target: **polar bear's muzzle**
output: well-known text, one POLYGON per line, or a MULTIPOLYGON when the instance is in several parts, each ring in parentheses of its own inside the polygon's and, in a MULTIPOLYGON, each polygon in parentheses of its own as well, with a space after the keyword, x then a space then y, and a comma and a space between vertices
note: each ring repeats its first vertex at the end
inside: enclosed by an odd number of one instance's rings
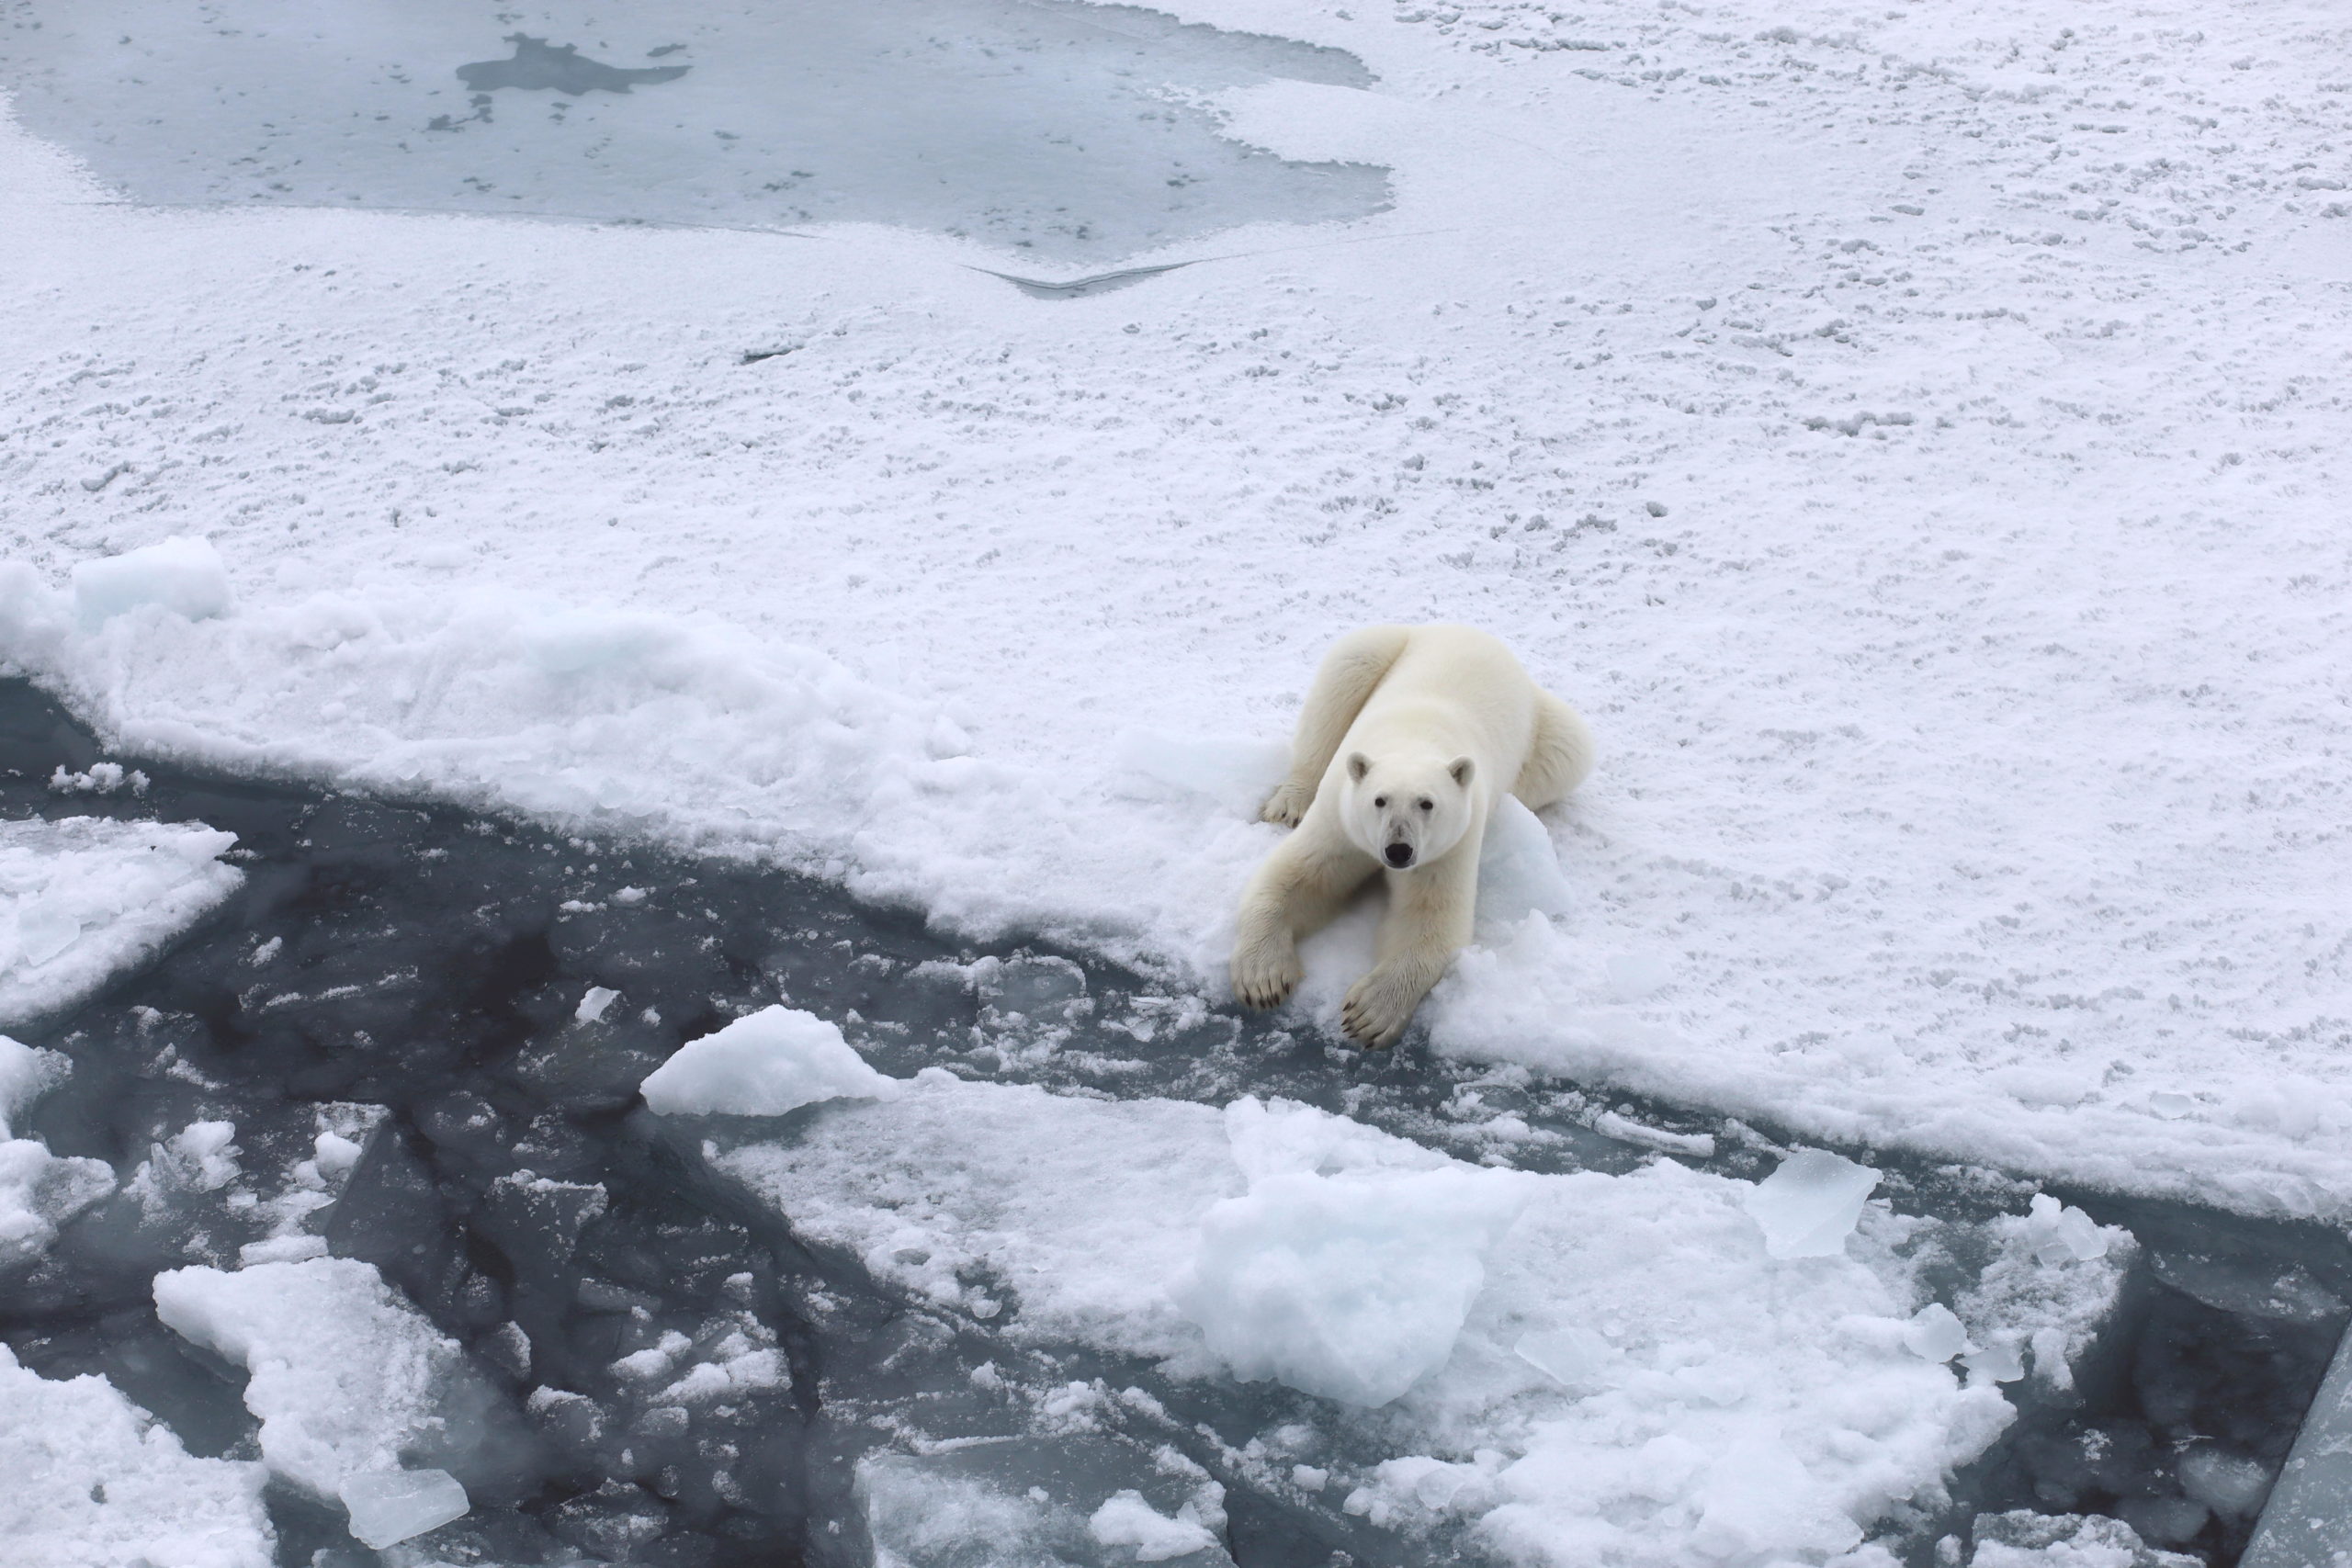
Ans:
POLYGON ((1410 844, 1400 841, 1389 843, 1385 849, 1384 857, 1388 866, 1396 869, 1407 869, 1414 863, 1415 852, 1410 844))

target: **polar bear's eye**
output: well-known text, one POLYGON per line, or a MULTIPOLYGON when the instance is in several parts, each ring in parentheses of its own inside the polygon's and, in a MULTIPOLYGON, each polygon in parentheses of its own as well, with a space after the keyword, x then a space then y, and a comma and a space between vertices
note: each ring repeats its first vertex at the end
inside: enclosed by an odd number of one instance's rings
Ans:
POLYGON ((1374 804, 1376 808, 1385 808, 1388 802, 1385 795, 1375 796, 1374 804))
POLYGON ((1418 802, 1419 809, 1424 811, 1430 811, 1433 807, 1433 801, 1426 797, 1421 799, 1418 802))

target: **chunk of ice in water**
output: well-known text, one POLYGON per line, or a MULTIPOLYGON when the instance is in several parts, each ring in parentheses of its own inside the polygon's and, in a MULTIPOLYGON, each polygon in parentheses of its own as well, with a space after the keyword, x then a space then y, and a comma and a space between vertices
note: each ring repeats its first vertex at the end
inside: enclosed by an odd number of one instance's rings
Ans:
POLYGON ((599 986, 591 986, 583 995, 575 1010, 574 1017, 577 1021, 591 1022, 601 1021, 605 1011, 620 994, 617 990, 599 986))
POLYGON ((1189 1502, 1173 1517, 1160 1513, 1134 1490, 1122 1490, 1104 1501, 1089 1519, 1089 1529, 1097 1541, 1108 1547, 1135 1547, 1134 1560, 1140 1562, 1153 1562, 1188 1556, 1216 1547, 1216 1539, 1200 1521, 1189 1502))
POLYGON ((462 1484, 444 1470, 426 1469, 366 1472, 351 1476, 341 1484, 338 1495, 348 1512, 350 1534, 373 1550, 381 1550, 465 1516, 471 1506, 462 1484))
POLYGON ((1965 1349, 1966 1333, 1959 1318, 1943 1303, 1934 1303, 1921 1309, 1910 1321, 1904 1332, 1905 1347, 1922 1359, 1938 1363, 1946 1362, 1965 1349))
POLYGON ((872 1069, 845 1041, 837 1026, 808 1012, 774 1004, 688 1043, 643 1080, 640 1089, 649 1108, 662 1114, 781 1115, 805 1105, 835 1099, 888 1100, 902 1092, 904 1085, 872 1069))
POLYGON ((1618 1354, 1614 1347, 1597 1332, 1572 1326, 1547 1332, 1522 1335, 1512 1347, 1516 1355, 1569 1389, 1594 1391, 1607 1384, 1609 1369, 1618 1354))
POLYGON ((2013 1382, 2024 1377, 2025 1369, 2021 1353, 2014 1343, 1995 1344, 1965 1355, 1962 1360, 1971 1373, 1971 1385, 2013 1382))
POLYGON ((1744 1197, 1742 1205, 1763 1231, 1768 1254, 1778 1260, 1838 1256, 1858 1223, 1865 1201, 1880 1179, 1880 1172, 1823 1150, 1797 1150, 1744 1197))
POLYGON ((2108 1249, 2107 1238, 2096 1223, 2081 1208, 2064 1206, 2047 1194, 2036 1193, 2031 1201, 2027 1231, 2037 1261, 2050 1267, 2071 1261, 2087 1261, 2104 1257, 2108 1249))

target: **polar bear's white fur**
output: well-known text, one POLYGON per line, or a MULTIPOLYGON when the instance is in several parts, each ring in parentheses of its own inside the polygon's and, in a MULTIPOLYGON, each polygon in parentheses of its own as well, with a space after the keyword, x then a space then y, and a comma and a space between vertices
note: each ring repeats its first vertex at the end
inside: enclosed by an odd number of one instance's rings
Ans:
POLYGON ((1328 923, 1375 872, 1385 876, 1389 906, 1378 931, 1375 965, 1348 991, 1341 1018, 1348 1033, 1375 1047, 1393 1044, 1472 930, 1481 843, 1492 807, 1504 791, 1539 810, 1571 792, 1589 771, 1593 749, 1589 729, 1573 708, 1535 685, 1502 642, 1467 626, 1371 626, 1342 637, 1325 656, 1298 721, 1290 774, 1264 804, 1263 819, 1297 828, 1255 872, 1242 900, 1230 974, 1235 996, 1249 1007, 1270 1008, 1285 1001, 1302 977, 1297 941, 1328 923))

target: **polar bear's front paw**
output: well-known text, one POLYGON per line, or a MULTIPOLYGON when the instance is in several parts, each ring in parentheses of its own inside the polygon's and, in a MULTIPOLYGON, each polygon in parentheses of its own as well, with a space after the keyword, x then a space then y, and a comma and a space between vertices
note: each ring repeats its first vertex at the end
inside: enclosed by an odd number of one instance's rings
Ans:
POLYGON ((1394 969, 1375 968, 1356 982, 1348 994, 1341 1008, 1341 1021, 1347 1033, 1371 1048, 1390 1047, 1401 1037, 1427 989, 1394 969))
POLYGON ((1231 964, 1231 980, 1234 996, 1241 1004, 1255 1009, 1272 1009, 1287 999, 1304 976, 1295 947, 1285 944, 1278 948, 1271 943, 1236 951, 1231 964))
POLYGON ((1304 786, 1286 781, 1270 795, 1261 809, 1261 820, 1284 827, 1297 827, 1310 805, 1315 792, 1313 786, 1304 786))

